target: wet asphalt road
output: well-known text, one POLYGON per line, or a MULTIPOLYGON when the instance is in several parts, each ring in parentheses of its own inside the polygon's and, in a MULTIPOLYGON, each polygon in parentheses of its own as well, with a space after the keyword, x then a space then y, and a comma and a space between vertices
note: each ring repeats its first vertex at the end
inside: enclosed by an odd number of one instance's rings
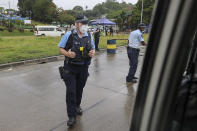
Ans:
MULTIPOLYGON (((0 72, 0 131, 129 131, 130 122, 132 117, 132 111, 134 103, 134 100, 137 88, 137 84, 134 85, 130 84, 126 84, 125 79, 128 72, 129 65, 125 47, 122 47, 117 50, 117 54, 108 56, 106 52, 100 52, 92 59, 92 63, 89 69, 90 75, 83 94, 82 107, 84 110, 83 116, 77 117, 77 123, 74 128, 70 129, 65 125, 67 118, 65 100, 66 88, 63 81, 59 78, 58 67, 63 64, 63 61, 54 62, 45 64, 27 66, 23 66, 0 72)), ((141 67, 143 58, 139 57, 139 65, 137 75, 138 77, 141 67)))

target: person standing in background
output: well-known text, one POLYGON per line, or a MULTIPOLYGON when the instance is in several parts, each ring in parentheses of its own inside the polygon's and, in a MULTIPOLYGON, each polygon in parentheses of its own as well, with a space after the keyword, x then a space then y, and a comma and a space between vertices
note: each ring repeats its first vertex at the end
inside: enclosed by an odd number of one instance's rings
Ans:
POLYGON ((110 35, 113 36, 113 29, 111 25, 110 30, 110 35))
POLYGON ((99 51, 99 47, 97 46, 99 46, 100 34, 100 29, 98 23, 97 26, 94 30, 94 34, 95 46, 95 50, 98 51, 99 51))
POLYGON ((105 36, 109 35, 108 34, 108 29, 109 28, 105 27, 105 36))

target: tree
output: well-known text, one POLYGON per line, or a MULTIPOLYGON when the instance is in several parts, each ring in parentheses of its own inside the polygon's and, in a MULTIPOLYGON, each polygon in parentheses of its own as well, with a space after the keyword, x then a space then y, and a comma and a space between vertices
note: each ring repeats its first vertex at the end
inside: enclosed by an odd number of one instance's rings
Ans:
POLYGON ((77 16, 77 13, 75 11, 71 10, 65 10, 67 11, 67 15, 68 14, 75 17, 77 16))
POLYGON ((56 12, 56 5, 51 1, 53 0, 18 0, 18 5, 17 3, 19 11, 23 18, 24 17, 30 17, 30 16, 35 20, 37 20, 43 22, 50 22, 54 20, 55 19, 57 19, 56 12))
POLYGON ((97 15, 97 13, 92 10, 85 10, 87 11, 83 14, 88 18, 91 19, 95 19, 97 15))
MULTIPOLYGON (((144 4, 143 17, 143 23, 148 24, 149 24, 151 19, 152 13, 154 6, 155 0, 144 0, 144 4)), ((142 0, 139 0, 136 5, 136 7, 137 9, 135 10, 138 10, 137 14, 135 14, 135 11, 134 13, 135 15, 142 15, 138 13, 140 11, 141 11, 142 6, 141 2, 142 4, 142 0)))
POLYGON ((24 1, 26 0, 18 0, 18 4, 17 4, 19 11, 22 16, 25 16, 25 8, 24 1))
POLYGON ((73 11, 78 12, 83 12, 83 7, 79 6, 75 6, 73 9, 73 11))
POLYGON ((109 11, 110 10, 116 11, 114 10, 118 11, 116 10, 122 10, 121 4, 117 2, 115 1, 117 0, 108 0, 103 4, 105 8, 106 7, 109 11))
POLYGON ((139 9, 135 6, 134 5, 133 9, 132 13, 133 12, 131 17, 132 18, 128 19, 128 24, 129 28, 136 28, 139 23, 140 23, 141 13, 139 9))
MULTIPOLYGON (((85 7, 85 12, 82 6, 75 6, 72 10, 68 10, 64 11, 64 10, 60 8, 56 8, 56 5, 51 1, 53 0, 18 0, 18 6, 20 13, 23 16, 29 16, 30 12, 32 12, 32 15, 33 19, 39 21, 48 23, 54 21, 68 24, 73 23, 74 19, 78 14, 82 14, 86 15, 89 19, 96 19, 101 17, 102 16, 107 16, 107 18, 111 19, 115 19, 115 22, 119 25, 121 30, 122 30, 124 25, 128 28, 132 27, 133 28, 137 26, 140 22, 141 10, 141 4, 142 0, 139 0, 136 5, 132 5, 131 3, 127 3, 123 1, 120 3, 116 1, 118 0, 106 0, 106 2, 103 2, 96 5, 94 7, 92 10, 88 10, 88 6, 85 7)), ((145 24, 149 24, 151 18, 155 0, 144 0, 144 4, 143 21, 145 24)))
POLYGON ((42 22, 52 22, 56 17, 56 5, 52 2, 49 0, 38 0, 38 2, 37 0, 33 6, 33 9, 34 19, 42 22))
POLYGON ((0 7, 0 13, 4 13, 4 7, 0 7))
POLYGON ((93 9, 93 10, 97 15, 96 16, 98 17, 102 15, 107 14, 109 12, 108 7, 107 9, 104 5, 103 7, 104 4, 102 3, 101 5, 100 3, 96 5, 93 9))
POLYGON ((35 4, 36 0, 18 0, 18 4, 17 4, 21 15, 24 17, 30 16, 28 15, 30 14, 28 13, 33 12, 33 5, 35 4))
POLYGON ((69 25, 75 24, 74 23, 75 19, 76 18, 71 15, 67 14, 65 17, 66 19, 65 23, 69 25))
POLYGON ((110 19, 115 19, 115 21, 119 26, 122 31, 124 29, 122 28, 128 25, 127 21, 128 21, 127 19, 128 15, 126 14, 131 14, 133 7, 133 5, 132 4, 128 4, 125 2, 120 3, 115 0, 106 0, 106 2, 104 2, 101 4, 97 4, 93 9, 94 12, 96 12, 96 16, 99 17, 106 14, 106 17, 110 19))
POLYGON ((75 17, 67 13, 68 12, 62 9, 58 9, 58 21, 62 26, 62 24, 66 24, 70 25, 74 24, 75 17))
POLYGON ((122 10, 121 10, 114 15, 117 15, 113 18, 115 18, 115 22, 116 22, 120 29, 120 30, 124 30, 124 26, 126 28, 125 24, 126 26, 126 18, 127 20, 126 12, 122 10))

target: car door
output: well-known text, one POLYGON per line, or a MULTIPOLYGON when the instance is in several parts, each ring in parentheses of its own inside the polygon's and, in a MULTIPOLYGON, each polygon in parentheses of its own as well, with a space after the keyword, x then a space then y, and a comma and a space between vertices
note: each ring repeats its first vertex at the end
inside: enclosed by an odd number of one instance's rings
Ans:
MULTIPOLYGON (((178 96, 180 92, 181 83, 184 79, 183 77, 187 71, 187 69, 190 58, 195 56, 190 54, 195 54, 193 50, 197 41, 194 41, 195 35, 197 31, 197 7, 196 9, 197 1, 195 0, 157 0, 152 21, 151 23, 152 27, 150 35, 146 54, 138 88, 134 110, 132 119, 131 124, 130 131, 184 131, 183 123, 180 123, 182 127, 177 130, 172 128, 175 117, 174 113, 175 113, 178 96)), ((196 131, 194 127, 191 131, 196 131)), ((193 66, 197 66, 194 63, 193 66)), ((187 109, 187 104, 185 105, 187 109)), ((195 73, 195 69, 193 73, 195 73)), ((188 101, 189 99, 185 100, 188 101)))

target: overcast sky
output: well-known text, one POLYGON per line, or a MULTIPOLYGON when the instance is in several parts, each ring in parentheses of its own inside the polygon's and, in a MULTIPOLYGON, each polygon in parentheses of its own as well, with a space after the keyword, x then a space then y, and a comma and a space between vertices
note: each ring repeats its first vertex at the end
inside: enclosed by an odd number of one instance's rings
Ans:
MULTIPOLYGON (((65 9, 72 9, 74 6, 79 5, 83 7, 85 9, 86 4, 88 7, 88 9, 92 9, 96 4, 101 3, 107 1, 105 0, 53 0, 54 3, 59 7, 63 7, 65 9)), ((17 4, 18 0, 0 0, 0 7, 9 8, 8 3, 9 1, 10 3, 10 7, 16 9, 17 9, 17 4)), ((116 0, 120 2, 125 1, 125 2, 134 4, 139 0, 116 0)))

